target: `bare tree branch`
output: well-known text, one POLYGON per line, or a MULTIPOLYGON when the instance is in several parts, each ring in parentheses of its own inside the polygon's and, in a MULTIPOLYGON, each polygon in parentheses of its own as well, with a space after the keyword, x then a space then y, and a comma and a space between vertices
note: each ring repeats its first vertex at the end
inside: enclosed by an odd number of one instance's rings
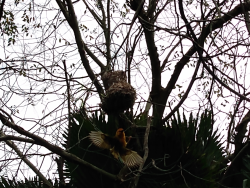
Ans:
MULTIPOLYGON (((72 29, 74 33, 76 42, 78 47, 79 54, 80 54, 83 65, 90 79, 91 79, 95 86, 101 99, 102 99, 103 95, 104 95, 104 91, 101 85, 97 79, 93 71, 90 66, 89 61, 86 55, 84 46, 85 46, 83 41, 81 35, 78 25, 78 23, 74 9, 72 2, 69 0, 67 0, 68 10, 67 12, 64 7, 64 9, 62 9, 64 15, 72 29)), ((56 0, 59 6, 63 8, 62 3, 60 0, 56 0)))
POLYGON ((140 176, 140 174, 142 171, 144 165, 148 157, 149 152, 148 143, 148 139, 150 131, 151 122, 151 118, 149 116, 147 119, 147 125, 144 137, 144 141, 143 148, 144 152, 143 161, 138 170, 139 171, 137 175, 138 176, 135 176, 134 180, 130 182, 130 188, 136 188, 138 184, 140 176))
POLYGON ((3 0, 1 1, 0 10, 0 21, 1 21, 3 14, 3 10, 4 12, 3 7, 4 9, 5 0, 3 0))
MULTIPOLYGON (((159 113, 162 114, 165 109, 165 105, 169 96, 175 85, 184 67, 193 55, 197 50, 194 44, 180 60, 177 64, 176 63, 175 69, 167 85, 164 89, 162 96, 163 96, 162 103, 163 101, 164 106, 161 106, 161 109, 159 113)), ((243 11, 241 5, 238 5, 232 10, 228 12, 223 16, 222 17, 215 20, 210 23, 205 27, 203 29, 199 37, 197 40, 196 46, 202 47, 207 36, 213 31, 223 26, 223 24, 235 17, 243 13, 243 11)), ((238 93, 227 86, 217 79, 221 84, 232 92, 248 101, 249 101, 249 99, 242 95, 238 93)), ((248 2, 243 4, 243 5, 249 12, 250 8, 250 2, 248 2)))
POLYGON ((201 61, 199 60, 198 64, 197 62, 196 68, 193 75, 188 87, 186 90, 186 91, 179 102, 171 111, 164 119, 163 117, 163 122, 166 122, 180 107, 186 99, 187 98, 190 91, 194 83, 194 81, 198 78, 196 77, 200 66, 201 61))
POLYGON ((109 173, 89 163, 81 159, 76 156, 65 151, 59 147, 51 144, 42 138, 29 132, 25 130, 19 126, 9 121, 0 113, 0 119, 3 124, 12 129, 16 131, 21 134, 33 139, 34 140, 36 144, 43 146, 54 153, 57 154, 67 160, 75 163, 81 165, 83 165, 96 171, 111 179, 118 181, 119 181, 118 177, 115 175, 109 173))
MULTIPOLYGON (((0 132, 0 141, 5 141, 6 144, 13 149, 16 153, 25 163, 26 164, 30 167, 37 176, 41 178, 41 180, 50 187, 52 188, 53 186, 34 165, 29 161, 26 157, 11 140, 11 139, 21 141, 32 143, 34 143, 34 141, 30 139, 20 138, 22 137, 10 136, 6 136, 1 130, 0 132)), ((2 115, 2 114, 0 115, 1 117, 2 115)))

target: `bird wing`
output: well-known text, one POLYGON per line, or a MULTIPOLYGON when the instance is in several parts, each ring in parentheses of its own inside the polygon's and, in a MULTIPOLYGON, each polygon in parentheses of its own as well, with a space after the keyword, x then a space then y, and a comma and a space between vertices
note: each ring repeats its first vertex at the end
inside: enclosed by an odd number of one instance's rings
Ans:
POLYGON ((135 167, 140 165, 143 161, 142 157, 136 152, 132 150, 125 148, 124 147, 124 151, 123 153, 122 151, 123 155, 121 155, 121 157, 126 165, 129 167, 135 167))
POLYGON ((105 149, 109 149, 114 158, 119 159, 119 158, 122 159, 122 162, 129 167, 135 167, 140 165, 143 161, 143 160, 140 155, 136 152, 125 147, 123 147, 118 139, 105 134, 99 131, 92 131, 89 133, 89 137, 93 144, 101 148, 105 149))
POLYGON ((89 133, 89 137, 93 144, 101 148, 106 149, 110 149, 112 148, 111 139, 113 138, 99 131, 92 131, 89 133))

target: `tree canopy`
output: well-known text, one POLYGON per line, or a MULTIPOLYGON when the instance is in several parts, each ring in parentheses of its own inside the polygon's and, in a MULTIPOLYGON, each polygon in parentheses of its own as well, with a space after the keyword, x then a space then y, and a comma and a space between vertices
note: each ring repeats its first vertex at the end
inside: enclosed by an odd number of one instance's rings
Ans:
POLYGON ((47 186, 70 186, 81 187, 82 183, 87 187, 103 186, 110 187, 170 187, 224 187, 242 187, 250 184, 249 150, 249 134, 248 123, 250 119, 249 101, 250 88, 248 63, 249 57, 249 48, 250 22, 249 18, 250 2, 246 0, 191 0, 187 1, 179 0, 81 0, 12 1, 3 0, 0 4, 1 48, 0 66, 1 99, 0 103, 1 137, 2 179, 10 179, 18 177, 29 179, 31 170, 47 186), (128 146, 139 153, 145 160, 138 169, 127 169, 107 152, 92 146, 88 137, 90 131, 97 130, 113 135, 118 127, 123 128, 128 136, 133 136, 128 146))

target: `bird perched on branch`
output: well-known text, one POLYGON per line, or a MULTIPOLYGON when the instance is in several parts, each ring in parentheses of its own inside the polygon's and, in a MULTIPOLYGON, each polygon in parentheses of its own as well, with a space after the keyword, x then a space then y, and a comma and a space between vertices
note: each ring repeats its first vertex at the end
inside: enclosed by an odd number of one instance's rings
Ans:
POLYGON ((115 158, 121 161, 126 165, 129 167, 134 167, 138 166, 142 163, 142 159, 140 155, 136 152, 127 148, 126 149, 127 144, 125 134, 123 129, 119 128, 116 132, 115 136, 113 137, 103 133, 99 131, 91 131, 89 135, 89 137, 93 144, 101 148, 105 149, 109 149, 111 153, 114 157, 115 158))

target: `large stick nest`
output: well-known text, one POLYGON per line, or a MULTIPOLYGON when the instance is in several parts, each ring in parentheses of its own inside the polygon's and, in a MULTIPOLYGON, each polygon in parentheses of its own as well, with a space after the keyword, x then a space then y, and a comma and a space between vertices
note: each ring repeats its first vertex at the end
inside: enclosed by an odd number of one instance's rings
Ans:
POLYGON ((136 97, 136 92, 134 88, 128 83, 126 81, 126 76, 124 72, 122 71, 116 71, 114 72, 109 72, 105 75, 102 77, 106 91, 106 96, 103 98, 101 106, 104 111, 108 114, 114 113, 118 113, 123 112, 123 111, 133 107, 136 97))

